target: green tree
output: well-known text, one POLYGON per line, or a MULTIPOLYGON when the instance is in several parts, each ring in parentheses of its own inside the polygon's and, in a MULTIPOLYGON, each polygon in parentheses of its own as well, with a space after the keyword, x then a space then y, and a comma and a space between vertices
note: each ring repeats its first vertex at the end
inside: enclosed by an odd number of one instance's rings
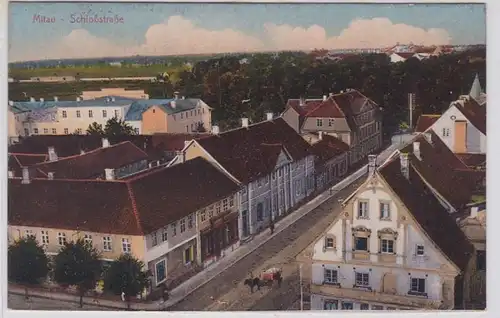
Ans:
POLYGON ((144 290, 148 285, 148 273, 142 269, 145 267, 143 262, 128 254, 123 254, 118 259, 113 262, 107 270, 104 281, 104 289, 111 292, 116 295, 124 294, 127 304, 127 308, 130 309, 130 298, 136 296, 144 290))
MULTIPOLYGON (((30 236, 27 238, 21 238, 8 247, 8 280, 14 282, 24 284, 39 284, 47 275, 49 270, 48 259, 42 247, 37 242, 34 236, 30 236)), ((25 289, 26 297, 28 294, 28 290, 26 286, 25 289)))
POLYGON ((208 131, 206 129, 203 122, 198 122, 196 125, 196 127, 194 131, 198 133, 204 133, 208 131))
POLYGON ((80 307, 83 307, 83 297, 86 292, 94 288, 95 288, 97 281, 101 274, 102 268, 99 252, 90 244, 81 239, 79 239, 75 242, 66 243, 55 258, 54 280, 62 286, 76 286, 80 297, 80 307))
POLYGON ((109 137, 113 136, 134 135, 135 133, 134 128, 130 125, 124 121, 116 117, 112 117, 114 118, 109 119, 106 124, 104 128, 104 135, 108 136, 109 137))
POLYGON ((102 124, 98 124, 97 122, 93 122, 93 123, 89 125, 86 131, 86 134, 89 135, 95 135, 100 136, 104 135, 104 130, 102 124))

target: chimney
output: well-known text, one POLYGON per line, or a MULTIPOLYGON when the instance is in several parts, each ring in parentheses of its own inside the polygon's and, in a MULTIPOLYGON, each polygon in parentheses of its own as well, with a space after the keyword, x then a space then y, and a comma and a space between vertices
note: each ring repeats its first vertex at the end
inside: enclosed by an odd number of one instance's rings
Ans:
POLYGON ((376 163, 377 155, 368 155, 368 172, 369 176, 373 175, 373 173, 375 172, 377 165, 376 167, 376 163))
POLYGON ((323 131, 319 131, 318 134, 319 140, 322 140, 323 138, 323 131))
POLYGON ((413 153, 419 160, 423 160, 421 159, 420 146, 420 142, 413 142, 413 153))
POLYGON ((35 102, 36 101, 34 97, 30 97, 30 102, 35 102))
POLYGON ((47 173, 48 177, 49 180, 53 180, 54 178, 54 172, 49 172, 47 173))
POLYGON ((40 102, 44 102, 44 98, 40 98, 40 102))
POLYGON ((299 105, 301 106, 305 106, 305 98, 301 97, 299 101, 299 105))
POLYGON ((273 113, 272 112, 267 112, 266 114, 268 122, 269 121, 273 120, 273 113))
POLYGON ((327 95, 323 95, 323 101, 326 101, 327 99, 327 95))
POLYGON ((333 95, 333 93, 329 93, 329 97, 332 97, 333 95))
POLYGON ((49 161, 54 161, 58 160, 58 157, 54 147, 50 146, 52 147, 48 147, 48 151, 49 161))
POLYGON ((428 132, 424 132, 423 134, 426 139, 428 143, 432 145, 432 134, 428 132))
POLYGON ((179 99, 179 93, 180 92, 176 91, 174 93, 174 99, 177 99, 175 100, 179 99))
POLYGON ((22 167, 22 179, 21 183, 24 184, 29 184, 31 182, 30 177, 29 168, 27 167, 22 167))
POLYGON ((185 159, 185 153, 182 151, 178 151, 177 150, 176 155, 178 159, 178 163, 184 163, 185 159))
POLYGON ((106 168, 105 171, 105 176, 106 180, 115 180, 115 173, 114 169, 108 168, 106 168))
POLYGON ((110 146, 108 138, 102 138, 102 148, 106 148, 110 146))
POLYGON ((171 101, 170 104, 171 107, 175 109, 176 107, 176 102, 175 101, 171 101))
POLYGON ((401 172, 405 178, 409 179, 409 160, 408 153, 400 153, 400 160, 401 172))
POLYGON ((243 118, 241 119, 242 125, 243 128, 248 128, 249 124, 248 118, 243 118))
POLYGON ((8 173, 8 177, 9 179, 14 178, 14 171, 10 171, 9 169, 8 173))
POLYGON ((82 148, 80 151, 80 155, 86 154, 85 153, 85 152, 82 148))
POLYGON ((11 100, 9 100, 8 104, 9 102, 9 106, 14 106, 14 102, 11 100))
POLYGON ((78 96, 76 99, 77 102, 80 102, 81 100, 80 96, 79 98, 78 96))
POLYGON ((60 101, 59 100, 57 96, 54 96, 54 101, 56 102, 60 101))
POLYGON ((111 97, 111 101, 114 102, 116 101, 115 97, 111 97))
POLYGON ((219 133, 219 126, 215 125, 212 125, 212 134, 214 135, 218 135, 219 133))

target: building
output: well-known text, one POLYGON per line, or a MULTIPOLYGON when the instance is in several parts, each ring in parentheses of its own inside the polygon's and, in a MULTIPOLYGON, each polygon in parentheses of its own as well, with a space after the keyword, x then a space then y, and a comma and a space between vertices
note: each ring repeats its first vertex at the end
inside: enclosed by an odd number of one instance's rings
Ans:
POLYGON ((201 125, 206 129, 210 129, 211 115, 211 108, 199 99, 187 99, 176 97, 172 99, 138 99, 116 96, 107 96, 83 101, 79 96, 75 101, 59 101, 56 96, 52 102, 41 99, 37 101, 33 98, 28 102, 17 102, 9 101, 9 137, 15 139, 19 136, 40 135, 54 135, 83 134, 92 123, 100 124, 104 127, 109 119, 115 117, 131 125, 137 135, 147 131, 147 134, 158 133, 187 133, 196 132, 201 125))
MULTIPOLYGON (((108 264, 124 253, 130 253, 143 262, 152 274, 151 280, 153 288, 166 282, 170 287, 174 287, 200 270, 200 246, 207 246, 199 230, 197 213, 215 205, 214 219, 231 208, 231 201, 237 207, 236 195, 239 186, 204 159, 198 158, 169 168, 158 168, 123 179, 92 180, 44 179, 33 178, 25 168, 22 178, 9 178, 8 215, 8 234, 9 242, 23 236, 34 235, 44 247, 48 255, 55 255, 64 243, 79 238, 83 238, 94 245, 101 253, 103 261, 108 264)), ((234 229, 231 235, 235 235, 234 229)))
POLYGON ((448 212, 430 190, 413 165, 415 159, 402 152, 399 157, 392 158, 377 170, 375 166, 375 155, 370 158, 368 180, 344 201, 343 210, 329 228, 313 244, 311 248, 312 275, 311 290, 311 310, 371 310, 424 309, 453 309, 469 296, 463 287, 475 265, 475 250, 448 212))
POLYGON ((268 114, 266 121, 250 125, 247 118, 242 118, 242 127, 237 129, 219 133, 218 126, 213 126, 213 135, 209 137, 190 141, 179 155, 169 164, 173 165, 199 157, 205 158, 240 185, 239 197, 238 201, 240 214, 238 219, 239 235, 240 239, 247 239, 252 235, 268 227, 270 221, 282 216, 295 207, 314 191, 314 156, 311 151, 309 144, 299 135, 281 118, 273 118, 272 114, 268 114))
POLYGON ((284 111, 281 117, 297 132, 302 134, 321 131, 326 134, 329 134, 338 138, 350 146, 351 150, 349 154, 349 165, 355 164, 366 157, 370 153, 379 149, 382 145, 382 129, 380 111, 379 106, 371 100, 357 91, 350 89, 345 92, 323 96, 323 99, 292 99, 288 101, 284 111))
POLYGON ((394 52, 393 54, 392 52, 389 56, 391 63, 405 62, 408 59, 412 57, 414 57, 415 53, 411 52, 394 52))
POLYGON ((80 97, 84 100, 89 100, 101 98, 109 96, 118 96, 123 98, 140 99, 149 99, 149 95, 143 90, 128 90, 124 88, 104 88, 94 91, 83 91, 80 97))

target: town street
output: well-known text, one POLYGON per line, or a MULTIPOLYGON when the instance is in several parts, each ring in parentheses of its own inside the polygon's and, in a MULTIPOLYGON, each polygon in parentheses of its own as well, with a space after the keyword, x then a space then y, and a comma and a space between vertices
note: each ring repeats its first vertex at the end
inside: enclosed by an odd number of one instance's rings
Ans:
POLYGON ((20 295, 8 293, 8 308, 16 310, 84 310, 91 311, 114 310, 100 306, 96 306, 84 305, 83 308, 80 308, 78 303, 44 298, 34 297, 29 297, 29 300, 26 300, 25 295, 20 295))

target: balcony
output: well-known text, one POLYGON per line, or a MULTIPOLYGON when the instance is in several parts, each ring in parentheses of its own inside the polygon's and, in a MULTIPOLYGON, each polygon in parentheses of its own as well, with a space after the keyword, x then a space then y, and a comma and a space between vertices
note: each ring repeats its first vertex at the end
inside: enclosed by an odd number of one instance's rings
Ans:
POLYGON ((330 284, 319 285, 311 284, 311 294, 322 295, 328 297, 354 299, 363 302, 373 302, 397 305, 400 306, 405 306, 423 309, 440 309, 441 305, 441 301, 430 300, 424 297, 405 295, 399 295, 384 293, 377 291, 366 289, 343 287, 338 286, 340 285, 328 285, 330 284))

